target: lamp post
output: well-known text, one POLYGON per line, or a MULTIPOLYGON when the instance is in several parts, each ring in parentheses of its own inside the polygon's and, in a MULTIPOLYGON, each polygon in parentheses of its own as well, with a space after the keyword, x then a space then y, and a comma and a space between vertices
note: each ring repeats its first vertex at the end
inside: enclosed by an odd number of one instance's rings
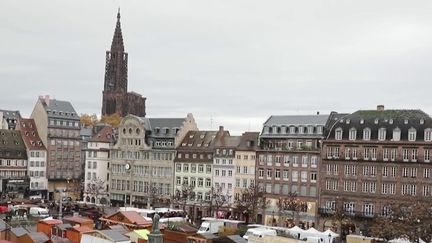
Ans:
POLYGON ((273 209, 272 212, 272 219, 271 226, 274 226, 274 213, 275 213, 273 209))
POLYGON ((331 243, 331 240, 332 236, 330 232, 328 236, 329 243, 331 243))

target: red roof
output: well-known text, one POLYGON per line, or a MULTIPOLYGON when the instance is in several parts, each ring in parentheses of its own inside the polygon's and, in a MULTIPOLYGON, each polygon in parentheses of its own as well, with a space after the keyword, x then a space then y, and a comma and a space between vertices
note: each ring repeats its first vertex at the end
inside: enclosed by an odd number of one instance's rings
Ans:
POLYGON ((39 223, 42 223, 50 225, 62 224, 63 222, 60 220, 55 219, 51 219, 49 220, 40 220, 39 223))
POLYGON ((71 229, 75 230, 79 232, 89 232, 94 230, 89 227, 85 226, 80 226, 78 227, 74 227, 71 229))
POLYGON ((68 221, 80 224, 87 223, 93 223, 93 220, 89 218, 85 217, 73 216, 71 217, 64 217, 63 219, 64 221, 68 221))
POLYGON ((107 219, 109 219, 113 216, 117 214, 122 214, 131 224, 138 225, 147 225, 152 224, 152 222, 145 219, 145 218, 135 211, 119 211, 107 217, 107 219))
POLYGON ((96 135, 92 137, 89 141, 96 142, 104 142, 109 143, 113 141, 114 135, 113 137, 114 133, 113 128, 110 126, 106 126, 100 130, 96 135))
POLYGON ((38 134, 36 125, 34 121, 34 119, 26 119, 22 118, 18 120, 19 128, 20 132, 21 130, 21 136, 25 143, 27 148, 31 150, 45 150, 46 148, 38 134))

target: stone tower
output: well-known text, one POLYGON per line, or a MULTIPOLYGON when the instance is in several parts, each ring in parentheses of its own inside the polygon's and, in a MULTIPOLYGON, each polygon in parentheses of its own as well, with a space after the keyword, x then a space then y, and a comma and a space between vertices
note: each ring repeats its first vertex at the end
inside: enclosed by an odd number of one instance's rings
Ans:
POLYGON ((146 98, 134 92, 127 92, 128 80, 128 55, 124 50, 124 45, 120 21, 120 10, 117 14, 117 21, 112 42, 110 51, 106 52, 105 78, 104 83, 102 106, 102 115, 110 115, 116 113, 123 117, 129 114, 145 117, 145 102, 146 98))

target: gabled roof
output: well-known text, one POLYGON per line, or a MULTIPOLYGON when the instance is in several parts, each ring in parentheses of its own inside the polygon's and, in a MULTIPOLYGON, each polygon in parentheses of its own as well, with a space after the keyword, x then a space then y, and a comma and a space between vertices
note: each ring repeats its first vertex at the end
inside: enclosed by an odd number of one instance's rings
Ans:
POLYGON ((114 230, 100 230, 99 232, 109 238, 113 241, 116 242, 125 241, 129 241, 130 239, 118 232, 114 230))
POLYGON ((41 139, 37 131, 37 128, 34 119, 28 119, 21 118, 18 122, 19 128, 23 140, 26 146, 29 150, 46 150, 46 148, 41 139))
POLYGON ((145 218, 135 211, 119 211, 115 213, 106 217, 106 219, 111 220, 116 219, 117 217, 117 221, 122 221, 124 217, 124 219, 125 219, 131 224, 139 226, 142 225, 147 225, 151 224, 151 221, 146 220, 145 218))
POLYGON ((15 227, 17 228, 12 228, 11 231, 15 236, 20 237, 30 232, 27 231, 27 230, 22 227, 15 227))
POLYGON ((293 126, 300 125, 325 125, 329 116, 330 115, 272 115, 264 124, 264 126, 281 126, 286 125, 284 126, 295 125, 293 126))
POLYGON ((218 131, 188 131, 188 132, 182 141, 179 147, 178 146, 178 150, 196 150, 209 151, 213 151, 214 145, 215 144, 218 133, 218 131))
POLYGON ((235 148, 239 145, 241 138, 240 136, 230 136, 229 134, 225 134, 227 135, 221 136, 215 141, 215 147, 228 147, 235 148))
POLYGON ((35 243, 42 243, 49 242, 50 240, 48 236, 44 233, 40 232, 31 232, 27 234, 29 235, 29 236, 33 241, 35 243))

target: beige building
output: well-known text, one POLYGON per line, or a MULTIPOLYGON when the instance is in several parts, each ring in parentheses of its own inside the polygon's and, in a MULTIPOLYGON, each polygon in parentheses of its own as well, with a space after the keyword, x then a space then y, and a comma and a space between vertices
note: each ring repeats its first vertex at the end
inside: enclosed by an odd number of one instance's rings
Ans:
POLYGON ((143 118, 132 115, 129 115, 122 119, 119 129, 118 139, 111 152, 110 175, 110 199, 112 205, 143 207, 166 206, 170 204, 170 200, 173 193, 174 160, 177 147, 188 131, 194 130, 198 129, 192 114, 188 114, 186 118, 143 118))
MULTIPOLYGON (((246 132, 241 135, 240 142, 235 151, 235 157, 234 161, 235 169, 234 201, 240 198, 243 191, 247 188, 255 185, 255 169, 256 153, 258 142, 259 132, 246 132)), ((234 211, 234 218, 244 220, 249 216, 242 213, 244 212, 238 212, 234 211)))
POLYGON ((43 97, 39 97, 31 115, 35 122, 39 136, 46 147, 48 152, 47 163, 47 170, 49 198, 51 201, 55 196, 56 200, 60 197, 60 191, 67 191, 66 195, 72 197, 72 199, 78 199, 81 191, 82 177, 82 168, 80 159, 81 155, 80 136, 80 118, 70 102, 52 99, 48 96, 43 97))

